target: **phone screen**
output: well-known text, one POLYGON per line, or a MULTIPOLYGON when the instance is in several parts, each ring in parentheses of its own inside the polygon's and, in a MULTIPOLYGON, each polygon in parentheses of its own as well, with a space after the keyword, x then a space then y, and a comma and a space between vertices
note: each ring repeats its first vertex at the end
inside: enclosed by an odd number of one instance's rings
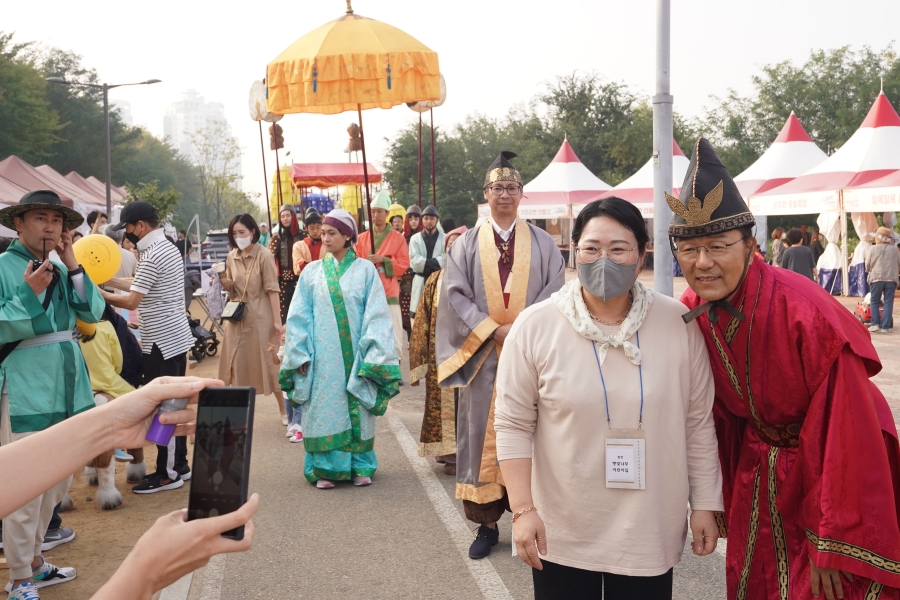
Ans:
MULTIPOLYGON (((251 388, 233 388, 222 387, 205 389, 200 392, 197 412, 194 453, 188 513, 188 520, 211 517, 233 512, 246 502, 252 430, 252 419, 255 390, 251 388)), ((224 532, 222 536, 243 539, 243 526, 235 530, 224 532)))

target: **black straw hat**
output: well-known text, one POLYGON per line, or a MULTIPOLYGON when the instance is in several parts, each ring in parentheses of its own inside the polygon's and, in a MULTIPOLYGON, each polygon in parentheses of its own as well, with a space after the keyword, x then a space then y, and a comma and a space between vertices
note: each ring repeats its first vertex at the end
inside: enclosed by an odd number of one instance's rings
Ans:
POLYGON ((0 210, 0 224, 15 231, 14 217, 20 216, 29 211, 39 209, 49 209, 58 211, 63 215, 66 228, 70 230, 77 228, 84 222, 83 216, 73 209, 64 206, 60 197, 56 192, 49 190, 35 190, 24 195, 17 205, 10 206, 0 210))

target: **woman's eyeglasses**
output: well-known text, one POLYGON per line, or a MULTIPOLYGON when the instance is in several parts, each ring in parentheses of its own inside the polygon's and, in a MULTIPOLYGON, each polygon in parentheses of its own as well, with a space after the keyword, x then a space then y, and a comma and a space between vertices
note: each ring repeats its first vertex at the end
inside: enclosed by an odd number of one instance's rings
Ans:
POLYGON ((607 249, 590 246, 578 246, 576 249, 577 257, 582 264, 591 264, 597 261, 605 252, 610 260, 618 264, 623 264, 627 262, 632 253, 638 246, 630 248, 620 245, 615 245, 607 249))

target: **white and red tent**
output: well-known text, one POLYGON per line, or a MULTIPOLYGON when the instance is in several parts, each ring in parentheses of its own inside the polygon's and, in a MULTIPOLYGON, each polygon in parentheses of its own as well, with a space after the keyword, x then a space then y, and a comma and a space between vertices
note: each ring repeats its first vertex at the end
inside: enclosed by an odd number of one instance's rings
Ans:
MULTIPOLYGON (((573 204, 581 204, 612 187, 591 173, 578 158, 568 141, 564 140, 554 159, 538 176, 524 186, 524 195, 519 206, 518 213, 521 218, 538 219, 554 219, 571 217, 570 208, 573 204)), ((487 204, 481 204, 479 208, 479 217, 488 216, 490 212, 487 204)))
POLYGON ((750 209, 755 214, 806 214, 841 209, 841 190, 862 185, 900 169, 900 117, 882 91, 877 98, 860 127, 843 146, 827 159, 795 179, 771 190, 750 197, 750 209))
POLYGON ((812 140, 792 110, 781 131, 772 144, 754 163, 734 179, 740 193, 745 198, 768 191, 785 184, 806 173, 826 160, 828 156, 812 140))
MULTIPOLYGON (((608 191, 589 199, 580 206, 573 207, 573 216, 577 215, 583 205, 595 199, 611 196, 619 197, 636 205, 645 219, 652 219, 654 207, 654 168, 652 157, 633 175, 608 191)), ((673 195, 678 196, 689 166, 689 160, 673 138, 672 143, 672 171, 673 195)))

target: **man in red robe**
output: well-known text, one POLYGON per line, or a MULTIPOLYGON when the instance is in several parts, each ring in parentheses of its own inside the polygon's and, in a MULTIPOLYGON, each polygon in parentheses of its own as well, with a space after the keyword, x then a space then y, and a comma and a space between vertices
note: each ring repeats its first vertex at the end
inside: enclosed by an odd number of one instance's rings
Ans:
POLYGON ((384 287, 392 320, 396 347, 399 358, 402 362, 407 344, 407 337, 403 328, 400 300, 400 291, 399 280, 410 266, 410 261, 407 242, 403 235, 393 230, 387 223, 387 217, 390 207, 390 202, 387 194, 380 194, 371 202, 372 228, 359 236, 355 249, 358 257, 367 257, 376 267, 384 287), (373 252, 372 236, 374 232, 376 252, 373 252))
POLYGON ((673 249, 690 288, 681 299, 691 309, 684 321, 696 320, 706 339, 716 383, 715 417, 724 485, 725 512, 720 521, 720 535, 728 538, 726 565, 728 599, 793 600, 824 597, 860 600, 900 599, 900 529, 897 522, 900 493, 900 456, 896 428, 885 398, 870 380, 882 367, 866 329, 842 306, 811 280, 784 269, 773 268, 753 256, 753 217, 730 176, 707 140, 699 139, 679 198, 666 197, 675 215, 669 229, 673 249))
POLYGON ((318 260, 322 257, 322 216, 313 208, 309 208, 306 213, 304 221, 306 227, 307 237, 295 243, 292 250, 293 268, 295 273, 298 277, 304 268, 313 261, 318 260))

